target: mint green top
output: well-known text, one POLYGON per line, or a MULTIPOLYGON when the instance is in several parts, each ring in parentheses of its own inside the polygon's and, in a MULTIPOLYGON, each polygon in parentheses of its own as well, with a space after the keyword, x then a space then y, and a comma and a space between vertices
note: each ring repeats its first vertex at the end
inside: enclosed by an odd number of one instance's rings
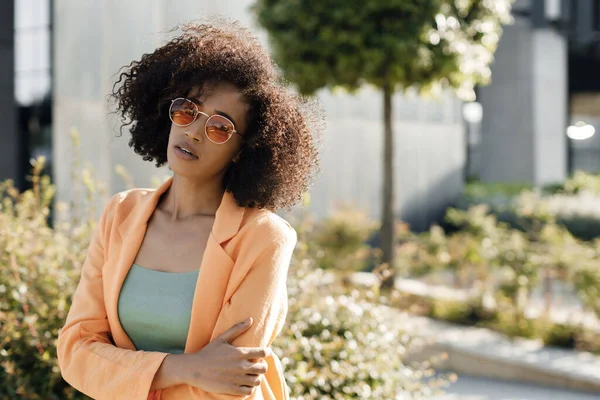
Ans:
POLYGON ((118 308, 119 319, 123 328, 138 350, 155 351, 180 354, 184 352, 191 316, 192 302, 199 270, 187 272, 176 273, 166 272, 149 269, 133 264, 125 279, 119 295, 118 308))

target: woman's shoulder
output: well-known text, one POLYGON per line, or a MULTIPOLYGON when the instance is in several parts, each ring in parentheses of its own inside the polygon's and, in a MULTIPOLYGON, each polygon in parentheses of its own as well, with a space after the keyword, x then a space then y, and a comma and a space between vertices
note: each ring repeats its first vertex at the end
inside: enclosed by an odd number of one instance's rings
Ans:
POLYGON ((134 206, 141 200, 145 198, 149 198, 157 189, 149 188, 133 188, 116 193, 110 200, 116 202, 117 206, 122 207, 134 206))
POLYGON ((138 204, 143 200, 149 198, 157 189, 143 188, 133 188, 122 191, 115 194, 110 197, 104 208, 103 215, 104 213, 106 219, 112 220, 115 218, 124 217, 138 204))
POLYGON ((296 241, 297 237, 297 233, 289 222, 274 212, 266 209, 247 208, 245 214, 244 218, 240 227, 240 233, 244 235, 250 235, 254 237, 258 237, 269 242, 280 241, 296 241))

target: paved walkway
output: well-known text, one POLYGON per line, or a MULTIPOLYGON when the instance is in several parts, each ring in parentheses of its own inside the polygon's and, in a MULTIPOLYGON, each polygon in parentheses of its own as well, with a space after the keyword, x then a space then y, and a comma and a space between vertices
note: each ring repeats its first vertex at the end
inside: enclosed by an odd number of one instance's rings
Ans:
POLYGON ((446 395, 437 398, 434 400, 598 400, 600 395, 589 394, 578 392, 561 390, 533 385, 464 376, 460 376, 457 382, 450 387, 446 389, 446 395))
MULTIPOLYGON (((510 392, 517 395, 521 389, 527 394, 527 388, 541 388, 531 393, 543 393, 543 388, 534 385, 552 386, 561 389, 544 389, 562 396, 571 389, 584 390, 599 394, 580 399, 594 398, 600 400, 600 357, 589 353, 544 346, 540 340, 529 340, 525 339, 511 340, 505 336, 489 329, 463 326, 412 315, 388 307, 390 321, 395 321, 410 334, 417 337, 422 337, 432 344, 421 353, 433 355, 445 351, 449 356, 443 367, 456 372, 461 376, 468 375, 483 377, 478 379, 462 378, 470 390, 474 390, 481 386, 485 389, 488 382, 490 389, 485 392, 486 397, 463 397, 470 400, 516 399, 528 399, 528 397, 509 396, 510 392), (486 381, 485 378, 510 380, 515 384, 496 381, 486 381), (526 382, 532 385, 520 384, 515 382, 526 382)), ((354 282, 369 286, 374 277, 362 273, 353 275, 354 282)), ((579 397, 534 397, 530 399, 578 399, 579 397)), ((460 391, 465 387, 459 382, 455 387, 460 391)))
POLYGON ((517 364, 523 364, 551 372, 559 372, 564 375, 593 380, 600 382, 600 357, 584 352, 578 352, 566 349, 547 347, 539 340, 528 340, 524 339, 510 340, 506 336, 485 328, 469 327, 457 325, 422 317, 407 317, 415 330, 426 337, 434 339, 436 343, 443 344, 467 352, 485 356, 490 359, 501 360, 517 364))
MULTIPOLYGON (((544 346, 540 340, 511 340, 504 336, 488 329, 456 325, 427 318, 403 315, 405 326, 408 331, 431 340, 438 349, 448 352, 450 356, 448 367, 462 373, 481 375, 489 371, 491 377, 519 380, 540 383, 551 382, 557 386, 583 388, 593 387, 600 388, 600 357, 588 353, 544 346), (480 370, 484 364, 487 371, 480 370)), ((600 392, 597 398, 600 399, 600 392)))

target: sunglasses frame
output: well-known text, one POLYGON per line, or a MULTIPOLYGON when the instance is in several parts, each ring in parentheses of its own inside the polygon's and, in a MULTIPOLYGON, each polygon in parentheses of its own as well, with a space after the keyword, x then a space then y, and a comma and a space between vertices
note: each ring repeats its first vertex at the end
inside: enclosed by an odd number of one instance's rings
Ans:
POLYGON ((243 135, 236 130, 235 125, 230 119, 222 115, 218 114, 209 115, 199 110, 198 105, 191 100, 183 97, 179 97, 172 100, 169 110, 169 117, 172 123, 180 127, 185 127, 189 126, 194 123, 199 115, 207 116, 207 118, 204 124, 204 129, 205 135, 212 143, 217 144, 225 144, 233 135, 234 132, 243 137, 243 135), (216 142, 209 137, 207 130, 207 125, 209 120, 216 116, 223 118, 229 122, 233 127, 232 132, 226 140, 222 142, 216 142), (171 109, 175 101, 182 100, 187 101, 194 105, 195 110, 195 114, 192 121, 188 124, 183 125, 179 124, 174 121, 172 116, 171 109))

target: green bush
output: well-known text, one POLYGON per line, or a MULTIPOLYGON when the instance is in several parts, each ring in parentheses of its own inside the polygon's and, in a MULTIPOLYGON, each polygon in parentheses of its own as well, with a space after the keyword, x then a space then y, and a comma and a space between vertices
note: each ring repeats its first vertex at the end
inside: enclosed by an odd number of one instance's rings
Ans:
POLYGON ((534 188, 532 184, 522 182, 500 183, 502 182, 490 183, 483 183, 479 181, 470 181, 465 187, 465 197, 476 199, 476 198, 483 199, 493 197, 495 196, 508 197, 516 196, 526 190, 531 190, 534 188))
POLYGON ((523 224, 527 225, 543 216, 554 218, 557 223, 565 227, 575 236, 583 240, 591 240, 600 236, 600 180, 600 176, 578 171, 563 183, 546 186, 540 190, 535 190, 531 185, 521 184, 507 184, 474 182, 467 185, 464 195, 457 202, 456 207, 463 210, 467 210, 474 205, 484 204, 488 205, 490 213, 494 214, 499 221, 506 222, 514 228, 524 230, 523 224))
POLYGON ((564 183, 560 184, 549 185, 544 188, 544 193, 555 194, 559 194, 576 195, 585 192, 597 194, 600 194, 600 175, 596 174, 592 174, 582 171, 575 171, 573 175, 567 179, 564 183))
POLYGON ((428 316, 432 318, 469 326, 477 325, 482 326, 497 321, 497 311, 488 309, 482 306, 481 301, 459 301, 453 300, 431 299, 428 316))
POLYGON ((598 318, 600 318, 600 267, 597 260, 598 254, 596 253, 587 252, 580 255, 583 259, 583 265, 572 272, 572 281, 579 297, 584 305, 589 309, 593 311, 598 318))
MULTIPOLYGON (((32 190, 17 194, 10 181, 0 184, 0 267, 6 273, 0 274, 0 342, 0 399, 83 399, 87 397, 74 389, 63 380, 58 367, 55 348, 58 331, 64 324, 97 216, 94 206, 101 192, 86 171, 74 179, 79 195, 79 211, 73 213, 75 207, 57 203, 56 223, 52 226, 48 223, 54 190, 47 176, 38 176, 44 165, 41 159, 35 165, 32 190)), ((401 318, 391 317, 392 310, 379 303, 374 291, 364 292, 350 291, 340 284, 325 288, 321 283, 324 271, 316 266, 317 261, 306 252, 308 246, 300 240, 288 282, 289 302, 288 322, 272 347, 281 358, 293 399, 368 399, 393 398, 400 395, 407 399, 428 395, 444 385, 447 380, 434 375, 431 361, 406 365, 402 361, 414 344, 401 327, 401 318)))
MULTIPOLYGON (((576 348, 578 342, 582 334, 583 330, 581 327, 574 325, 555 323, 547 322, 545 323, 540 321, 538 336, 542 339, 545 345, 566 348, 576 348)), ((600 348, 596 349, 600 351, 600 348)))
POLYGON ((366 242, 373 234, 377 228, 377 224, 364 213, 349 206, 344 206, 337 210, 330 216, 316 224, 311 235, 307 238, 311 256, 317 260, 320 267, 327 269, 332 268, 345 272, 362 270, 366 267, 368 262, 373 262, 376 252, 366 242))
MULTIPOLYGON (((64 213, 68 207, 57 204, 58 221, 53 228, 48 223, 52 199, 55 191, 47 176, 40 177, 39 173, 43 168, 44 160, 40 159, 34 165, 33 188, 22 193, 17 192, 9 180, 0 185, 0 257, 0 268, 3 272, 0 276, 0 343, 0 399, 43 399, 88 398, 70 387, 61 377, 56 358, 55 343, 58 331, 64 323, 79 274, 94 223, 94 209, 88 206, 90 217, 68 221, 64 213)), ((88 193, 97 190, 88 178, 85 186, 88 193)))
MULTIPOLYGON (((533 184, 525 182, 483 182, 476 180, 471 180, 466 184, 464 194, 466 198, 477 199, 491 198, 495 196, 513 197, 527 191, 531 191, 535 188, 533 184)), ((560 194, 573 195, 579 194, 584 192, 600 194, 600 175, 579 170, 574 172, 572 176, 568 177, 564 182, 548 184, 542 187, 542 193, 548 195, 560 194)))
POLYGON ((403 273, 412 276, 423 276, 424 272, 444 276, 448 282, 448 275, 452 276, 457 286, 469 291, 471 297, 492 299, 493 306, 484 309, 481 301, 436 299, 432 297, 425 300, 413 299, 413 303, 402 302, 403 308, 423 311, 431 317, 468 325, 486 326, 512 336, 539 338, 549 345, 583 348, 599 351, 594 340, 590 340, 589 328, 581 329, 571 325, 551 323, 549 317, 552 311, 552 286, 554 281, 560 281, 568 287, 572 287, 587 311, 592 311, 600 319, 600 270, 598 261, 600 254, 600 239, 590 242, 577 239, 563 226, 557 223, 550 204, 540 204, 534 195, 530 193, 522 196, 521 208, 516 208, 514 214, 518 228, 496 220, 494 215, 488 213, 487 205, 475 205, 466 210, 448 209, 446 219, 454 230, 445 232, 436 226, 426 233, 415 235, 406 243, 401 244, 399 250, 404 267, 403 273), (526 309, 533 291, 538 287, 543 291, 545 306, 540 317, 533 319, 527 318, 526 309))
POLYGON ((432 366, 434 360, 408 365, 403 361, 418 343, 405 332, 401 315, 384 304, 380 304, 375 293, 369 290, 361 291, 347 288, 339 283, 327 286, 322 284, 325 271, 304 255, 300 246, 290 268, 288 287, 289 302, 288 319, 282 333, 273 344, 273 349, 282 360, 292 400, 362 399, 414 399, 432 396, 447 383, 447 377, 435 376, 432 366))
POLYGON ((516 315, 512 309, 487 309, 482 307, 480 303, 438 299, 419 300, 413 299, 413 302, 424 302, 428 304, 426 315, 432 318, 467 326, 476 326, 489 328, 514 338, 518 337, 543 340, 544 345, 570 349, 574 349, 596 353, 600 353, 600 342, 596 331, 586 329, 582 326, 575 324, 555 323, 545 318, 532 319, 526 318, 522 315, 516 315))

